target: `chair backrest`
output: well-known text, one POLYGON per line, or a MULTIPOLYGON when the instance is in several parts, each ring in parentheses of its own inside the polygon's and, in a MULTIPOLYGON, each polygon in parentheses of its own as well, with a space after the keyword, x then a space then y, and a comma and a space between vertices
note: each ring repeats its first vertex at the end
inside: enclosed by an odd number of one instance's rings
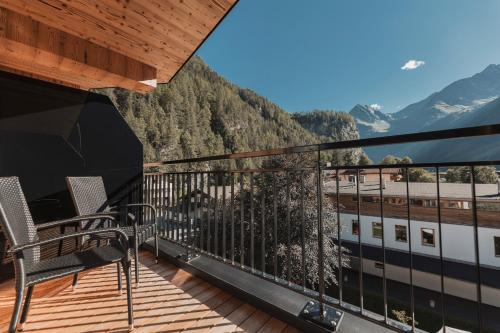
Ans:
MULTIPOLYGON (((107 197, 102 177, 67 177, 66 179, 69 191, 71 195, 76 211, 77 215, 86 215, 104 211, 108 208, 107 203, 107 197)), ((100 225, 100 221, 93 221, 90 225, 88 220, 81 224, 82 229, 92 229, 97 227, 100 225)))
MULTIPOLYGON (((3 230, 12 246, 21 245, 38 240, 37 232, 24 195, 18 177, 0 177, 0 222, 3 230)), ((21 251, 23 255, 21 259, 27 264, 31 264, 40 260, 40 247, 32 248, 21 251)))

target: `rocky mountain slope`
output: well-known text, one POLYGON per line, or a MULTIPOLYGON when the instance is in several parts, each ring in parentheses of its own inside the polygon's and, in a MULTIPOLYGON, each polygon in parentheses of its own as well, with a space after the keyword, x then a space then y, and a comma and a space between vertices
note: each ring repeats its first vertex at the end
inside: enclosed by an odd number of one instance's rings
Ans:
MULTIPOLYGON (((398 112, 391 114, 385 114, 386 118, 374 117, 366 119, 353 115, 353 111, 359 112, 356 107, 351 112, 357 123, 362 137, 368 137, 409 133, 492 124, 500 123, 500 65, 489 65, 483 71, 472 76, 454 82, 438 92, 432 94, 423 100, 408 106, 398 112), (377 126, 382 120, 386 123, 384 128, 377 126)), ((408 155, 418 161, 429 161, 438 157, 443 160, 472 159, 477 159, 484 156, 484 152, 478 153, 478 148, 471 151, 464 151, 458 143, 448 142, 435 142, 430 144, 419 144, 394 147, 385 147, 371 148, 366 151, 373 160, 379 160, 388 154, 399 155, 408 155)), ((497 138, 487 138, 481 143, 486 144, 490 140, 497 140, 497 138)), ((496 151, 489 150, 492 154, 496 151)))
POLYGON ((369 105, 363 105, 357 104, 349 113, 355 120, 361 137, 368 137, 373 136, 378 133, 384 133, 388 131, 391 127, 390 123, 392 120, 392 115, 381 112, 379 109, 369 105))

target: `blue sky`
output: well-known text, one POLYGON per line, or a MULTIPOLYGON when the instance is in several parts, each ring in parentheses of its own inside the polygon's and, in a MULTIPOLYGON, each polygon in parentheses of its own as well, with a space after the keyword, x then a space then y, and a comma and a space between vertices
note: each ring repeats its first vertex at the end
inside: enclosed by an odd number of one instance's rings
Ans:
POLYGON ((500 63, 500 0, 252 0, 241 0, 197 53, 216 71, 234 83, 251 89, 290 111, 305 111, 313 109, 330 109, 348 111, 356 104, 380 104, 385 112, 394 112, 411 103, 418 101, 454 81, 477 73, 492 63, 500 63), (406 68, 420 67, 408 70, 401 69, 409 60, 416 60, 406 68))

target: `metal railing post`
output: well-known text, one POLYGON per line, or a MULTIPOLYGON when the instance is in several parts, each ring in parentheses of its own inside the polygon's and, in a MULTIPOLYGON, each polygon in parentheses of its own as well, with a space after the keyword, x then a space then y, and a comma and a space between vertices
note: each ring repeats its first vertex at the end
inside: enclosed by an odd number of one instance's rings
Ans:
POLYGON ((339 298, 339 305, 342 306, 343 293, 342 268, 342 252, 341 248, 342 244, 341 234, 340 203, 340 197, 339 188, 340 190, 339 181, 339 169, 336 169, 336 209, 337 225, 338 259, 338 276, 339 298))
POLYGON ((477 209, 476 190, 475 170, 474 165, 470 167, 471 178, 472 204, 474 239, 475 254, 476 268, 477 279, 476 284, 477 304, 478 320, 478 324, 479 332, 483 332, 482 307, 482 292, 481 287, 482 281, 481 274, 480 257, 479 246, 478 223, 477 209))
POLYGON ((323 183, 321 161, 321 151, 318 145, 316 167, 317 177, 316 181, 317 211, 318 243, 318 302, 309 301, 303 309, 300 315, 306 319, 320 325, 330 331, 335 331, 343 316, 342 312, 326 304, 325 303, 325 288, 324 265, 324 257, 323 212, 323 183))
POLYGON ((305 238, 305 224, 304 201, 304 197, 305 193, 304 184, 304 171, 300 171, 300 209, 301 231, 301 250, 302 254, 301 258, 302 264, 302 284, 303 290, 306 290, 306 269, 305 238))
MULTIPOLYGON (((359 293, 360 309, 360 313, 363 314, 364 310, 364 285, 363 276, 364 272, 363 261, 363 245, 361 235, 363 229, 361 221, 361 201, 360 194, 359 181, 357 181, 356 184, 357 209, 358 234, 359 260, 359 293)), ((357 179, 360 180, 360 172, 357 168, 357 179)))
POLYGON ((323 245, 323 213, 322 198, 323 194, 322 187, 322 176, 321 161, 320 156, 321 152, 318 147, 317 156, 317 206, 318 228, 318 279, 319 297, 318 297, 320 308, 320 315, 322 320, 324 317, 324 276, 324 262, 323 258, 324 254, 323 245))
POLYGON ((190 215, 191 207, 192 192, 191 185, 191 173, 188 173, 187 178, 187 183, 188 181, 187 188, 187 207, 186 211, 187 229, 187 238, 186 255, 186 259, 189 260, 191 259, 191 249, 193 246, 192 241, 191 243, 192 238, 191 231, 192 233, 191 220, 191 213, 190 215))
POLYGON ((409 175, 408 168, 405 169, 406 177, 406 187, 407 209, 407 217, 408 239, 408 245, 410 266, 409 270, 410 286, 410 300, 412 328, 412 332, 416 331, 415 330, 415 311, 414 292, 413 269, 413 256, 412 249, 411 216, 410 198, 409 179, 409 175))
POLYGON ((290 190, 290 172, 286 171, 285 173, 286 185, 285 189, 286 193, 286 215, 287 249, 287 265, 286 263, 287 269, 286 278, 289 285, 291 284, 291 227, 291 216, 290 207, 291 203, 290 190))
POLYGON ((386 266, 386 258, 385 239, 384 216, 384 207, 383 188, 383 184, 382 167, 379 170, 379 179, 380 201, 380 208, 381 230, 382 251, 383 271, 383 289, 384 311, 384 322, 387 323, 388 319, 388 308, 387 289, 386 266))

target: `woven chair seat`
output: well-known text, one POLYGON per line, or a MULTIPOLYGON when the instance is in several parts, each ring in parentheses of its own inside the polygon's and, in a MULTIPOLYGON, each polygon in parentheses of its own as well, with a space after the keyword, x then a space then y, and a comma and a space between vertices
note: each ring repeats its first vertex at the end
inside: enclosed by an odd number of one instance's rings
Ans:
MULTIPOLYGON (((144 243, 155 236, 156 226, 155 224, 146 224, 142 225, 139 225, 137 230, 138 244, 139 245, 143 244, 144 243)), ((128 226, 126 227, 120 228, 126 233, 129 238, 129 243, 130 241, 131 246, 134 246, 135 239, 134 234, 134 227, 132 226, 128 226)))
POLYGON ((27 267, 27 285, 35 284, 46 280, 68 275, 86 270, 90 268, 94 268, 113 263, 118 262, 123 258, 125 254, 117 241, 113 241, 108 245, 101 247, 94 248, 80 252, 76 252, 66 255, 43 260, 32 264, 27 267))

